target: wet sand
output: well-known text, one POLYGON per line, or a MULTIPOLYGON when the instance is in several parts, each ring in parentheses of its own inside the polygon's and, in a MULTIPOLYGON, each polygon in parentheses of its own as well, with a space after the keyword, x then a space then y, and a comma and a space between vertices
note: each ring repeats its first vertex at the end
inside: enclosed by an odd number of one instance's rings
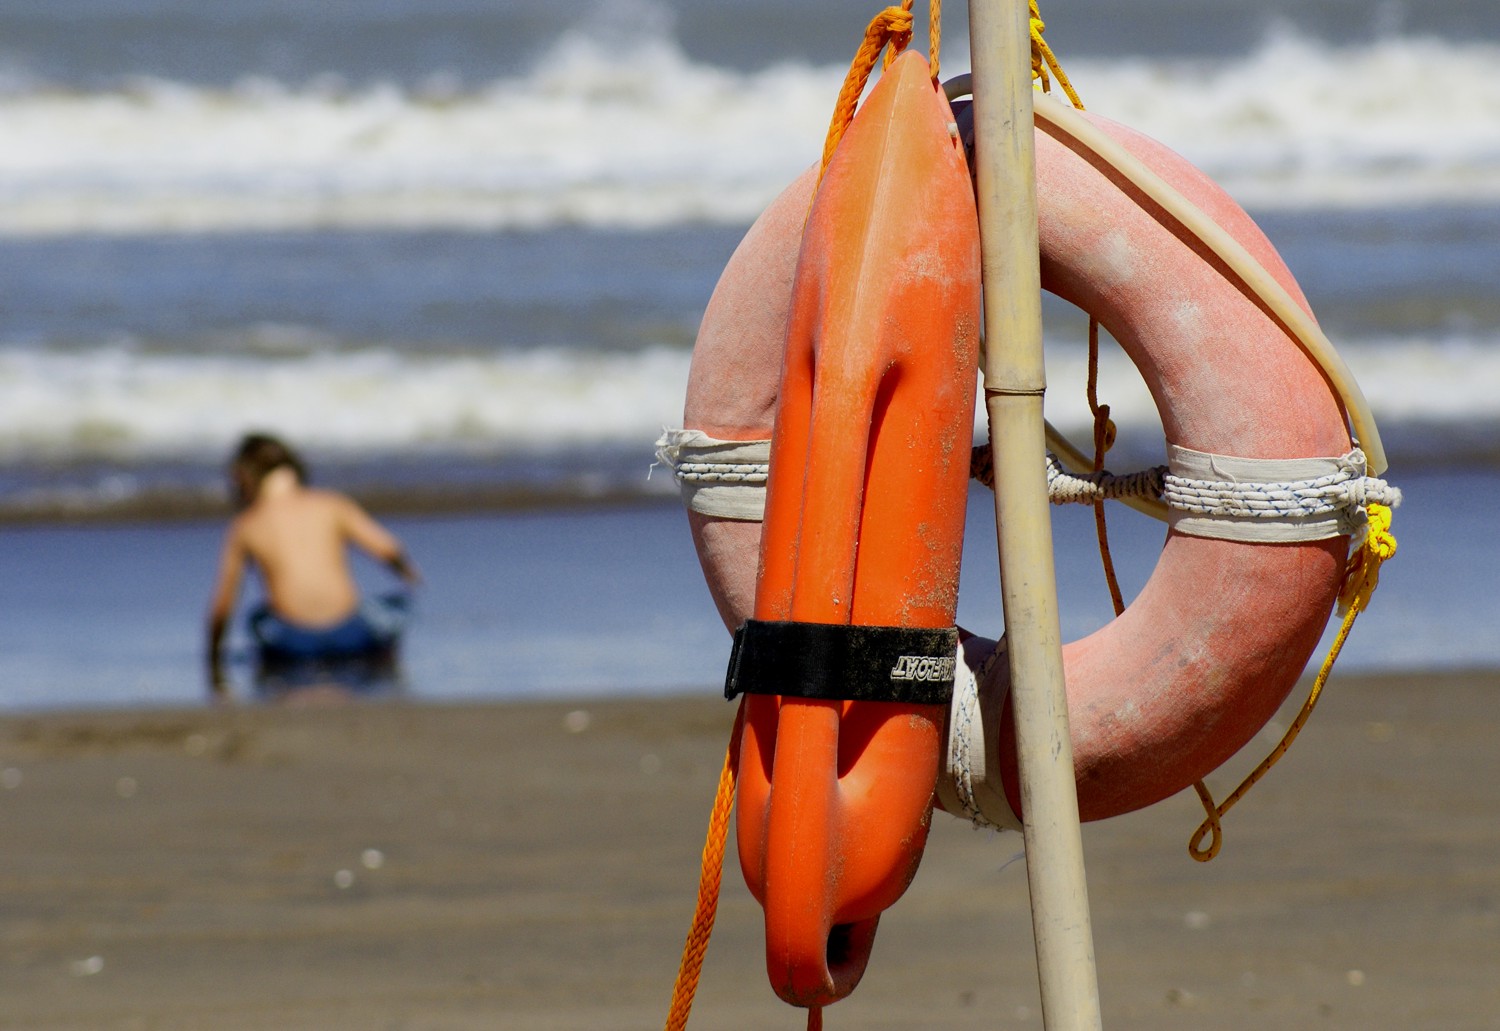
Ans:
MULTIPOLYGON (((11 1029, 641 1029, 661 1027, 695 895, 699 850, 732 710, 726 702, 704 699, 443 706, 404 703, 53 714, 0 719, 0 1026, 11 1029)), ((1184 845, 1201 816, 1191 791, 1144 812, 1085 828, 1085 839, 1105 1027, 1149 1029, 1492 1029, 1500 1027, 1500 674, 1338 679, 1287 759, 1227 817, 1224 853, 1207 866, 1191 861, 1184 845)), ((825 1012, 827 1029, 1041 1028, 1035 965, 1019 836, 988 836, 939 813, 925 861, 908 895, 883 919, 869 972, 854 996, 825 1012)), ((805 1016, 776 999, 764 976, 758 911, 730 858, 720 916, 690 1026, 697 1029, 803 1028, 805 1016)), ((1265 735, 1209 783, 1221 797, 1264 752, 1265 735)))

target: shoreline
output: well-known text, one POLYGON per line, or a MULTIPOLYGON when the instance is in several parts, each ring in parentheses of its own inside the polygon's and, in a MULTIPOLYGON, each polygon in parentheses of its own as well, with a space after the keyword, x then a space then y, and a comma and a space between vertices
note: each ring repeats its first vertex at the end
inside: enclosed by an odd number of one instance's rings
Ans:
MULTIPOLYGON (((692 910, 703 832, 734 708, 708 696, 467 703, 372 702, 332 707, 239 706, 37 713, 0 717, 0 800, 7 808, 6 923, 0 932, 9 1028, 44 1029, 117 1027, 251 1029, 660 1027, 692 910)), ((1190 790, 1138 813, 1087 826, 1084 833, 1105 1026, 1162 1028, 1358 1027, 1367 1031, 1488 1029, 1500 1004, 1492 953, 1500 924, 1500 787, 1485 775, 1500 728, 1500 673, 1337 676, 1290 755, 1225 819, 1225 849, 1212 864, 1192 863, 1185 845, 1202 815, 1190 790)), ((1019 835, 984 835, 941 813, 909 893, 884 916, 866 982, 824 1015, 828 1028, 1040 1028, 1035 967, 1019 835)), ((731 853, 692 1028, 802 1027, 804 1015, 776 1000, 764 978, 759 907, 745 890, 731 853)), ((1219 798, 1263 755, 1269 729, 1208 781, 1219 798)), ((1284 725, 1302 701, 1298 690, 1274 722, 1284 725)))
MULTIPOLYGON (((565 460, 552 456, 549 475, 531 477, 515 471, 542 458, 485 461, 461 456, 433 457, 426 461, 407 456, 359 463, 318 458, 311 482, 347 494, 379 516, 483 516, 554 511, 572 512, 613 507, 678 503, 679 491, 669 471, 655 463, 649 445, 638 448, 614 450, 615 460, 598 463, 582 458, 574 468, 562 469, 565 460)), ((9 473, 14 479, 0 505, 0 527, 67 526, 107 526, 146 523, 181 523, 225 518, 233 512, 233 502, 215 465, 192 465, 182 477, 161 482, 148 478, 123 492, 110 484, 103 465, 70 484, 37 486, 29 482, 36 472, 9 473)), ((1383 474, 1395 487, 1422 489, 1437 483, 1441 492, 1479 488, 1486 493, 1500 488, 1500 449, 1487 441, 1452 439, 1418 423, 1398 424, 1390 456, 1392 467, 1383 474), (1427 433, 1443 443, 1423 442, 1427 433)), ((1111 456, 1116 468, 1149 467, 1161 459, 1153 452, 1130 454, 1123 447, 1111 456)), ((149 469, 121 473, 127 478, 161 475, 149 469)), ((972 490, 984 490, 974 480, 972 490)))

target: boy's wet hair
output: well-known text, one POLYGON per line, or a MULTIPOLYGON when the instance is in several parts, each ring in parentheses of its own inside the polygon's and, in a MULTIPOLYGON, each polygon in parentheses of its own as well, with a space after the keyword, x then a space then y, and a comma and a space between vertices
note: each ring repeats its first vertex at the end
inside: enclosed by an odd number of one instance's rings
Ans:
POLYGON ((252 500, 262 481, 273 470, 284 466, 292 469, 299 483, 307 483, 306 469, 301 459, 293 449, 278 438, 268 434, 250 433, 242 438, 231 464, 231 474, 240 488, 243 503, 252 500))

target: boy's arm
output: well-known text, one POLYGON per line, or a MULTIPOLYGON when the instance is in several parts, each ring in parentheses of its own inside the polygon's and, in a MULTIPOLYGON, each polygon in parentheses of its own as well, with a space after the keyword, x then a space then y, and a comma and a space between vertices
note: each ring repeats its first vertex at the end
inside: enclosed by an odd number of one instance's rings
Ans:
POLYGON ((246 553, 235 522, 226 534, 217 577, 209 608, 206 655, 211 689, 217 694, 223 694, 229 685, 223 671, 221 652, 223 641, 238 597, 246 560, 246 553))
POLYGON ((342 528, 349 540, 373 557, 387 565, 393 572, 409 585, 415 586, 421 583, 421 574, 410 559, 400 541, 388 530, 367 513, 353 500, 339 495, 342 528))

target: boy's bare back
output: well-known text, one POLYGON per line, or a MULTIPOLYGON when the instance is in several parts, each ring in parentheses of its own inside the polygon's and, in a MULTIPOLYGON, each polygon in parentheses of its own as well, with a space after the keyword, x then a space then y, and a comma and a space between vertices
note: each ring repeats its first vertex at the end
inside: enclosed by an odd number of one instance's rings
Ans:
POLYGON ((394 543, 345 497, 326 491, 299 487, 294 490, 261 497, 237 518, 230 531, 248 558, 258 565, 271 607, 285 619, 306 626, 328 626, 348 617, 359 604, 359 593, 350 571, 346 545, 352 541, 384 559, 396 550, 394 543))

